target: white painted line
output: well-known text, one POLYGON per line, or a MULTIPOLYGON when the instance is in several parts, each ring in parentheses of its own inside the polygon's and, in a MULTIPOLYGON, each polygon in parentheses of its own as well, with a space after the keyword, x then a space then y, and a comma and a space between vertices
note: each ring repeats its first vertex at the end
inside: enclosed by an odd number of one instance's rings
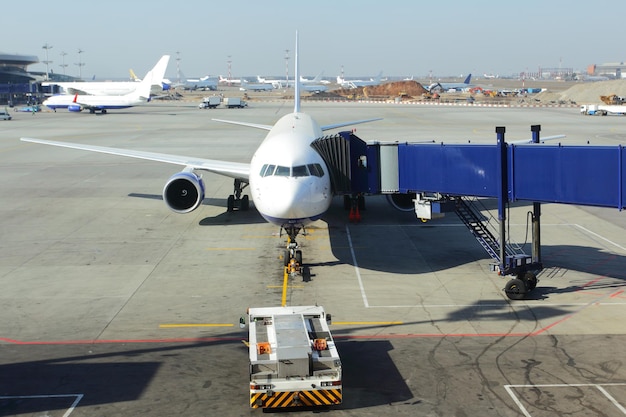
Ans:
POLYGON ((349 227, 346 224, 346 229, 348 241, 349 246, 354 266, 361 293, 365 308, 369 308, 369 304, 367 298, 362 281, 361 277, 360 272, 356 258, 353 245, 351 238, 349 227))
POLYGON ((520 410, 524 415, 526 417, 532 417, 525 408, 521 402, 517 397, 511 388, 515 386, 509 385, 505 385, 504 387, 520 410))
POLYGON ((0 399, 37 399, 56 398, 77 397, 72 404, 63 415, 63 417, 68 417, 74 410, 80 401, 84 396, 83 394, 43 394, 41 395, 34 395, 12 396, 0 396, 0 399))
POLYGON ((606 396, 622 413, 626 415, 626 409, 605 390, 602 386, 598 385, 595 387, 606 396))
POLYGON ((519 385, 504 385, 504 387, 525 417, 532 417, 530 413, 525 408, 513 391, 513 388, 528 388, 532 389, 537 388, 560 388, 583 387, 594 387, 600 391, 616 408, 626 415, 626 409, 606 391, 603 387, 618 386, 626 386, 626 383, 608 383, 604 384, 559 384, 519 385))
POLYGON ((626 248, 594 232, 593 232, 586 228, 577 224, 573 225, 581 229, 587 233, 605 241, 622 250, 626 252, 626 248))

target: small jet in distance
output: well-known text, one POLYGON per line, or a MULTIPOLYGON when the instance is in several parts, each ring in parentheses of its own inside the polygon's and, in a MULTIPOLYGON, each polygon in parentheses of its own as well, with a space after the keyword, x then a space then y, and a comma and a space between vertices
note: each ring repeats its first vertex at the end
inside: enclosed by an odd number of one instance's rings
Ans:
POLYGON ((340 76, 337 76, 337 84, 344 88, 354 89, 360 87, 370 86, 374 86, 379 85, 382 81, 382 71, 374 78, 370 78, 370 80, 346 80, 340 76))
POLYGON ((243 91, 253 91, 257 92, 264 91, 269 91, 274 89, 273 85, 262 83, 250 83, 246 80, 242 80, 240 86, 241 84, 240 90, 243 91))
POLYGON ((432 84, 426 88, 430 92, 436 92, 459 91, 463 91, 474 86, 470 83, 472 75, 471 72, 465 79, 462 83, 458 83, 442 82, 444 83, 437 82, 432 84))

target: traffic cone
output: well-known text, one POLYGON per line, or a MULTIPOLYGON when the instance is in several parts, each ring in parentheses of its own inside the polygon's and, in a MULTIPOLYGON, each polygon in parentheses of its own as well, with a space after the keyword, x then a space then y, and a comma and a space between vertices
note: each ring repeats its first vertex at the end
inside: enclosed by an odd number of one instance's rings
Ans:
POLYGON ((358 223, 361 221, 361 217, 359 209, 357 204, 357 206, 355 208, 355 215, 354 213, 355 222, 358 223))
POLYGON ((349 216, 349 220, 350 222, 354 222, 356 218, 355 217, 355 211, 354 206, 351 206, 349 216))

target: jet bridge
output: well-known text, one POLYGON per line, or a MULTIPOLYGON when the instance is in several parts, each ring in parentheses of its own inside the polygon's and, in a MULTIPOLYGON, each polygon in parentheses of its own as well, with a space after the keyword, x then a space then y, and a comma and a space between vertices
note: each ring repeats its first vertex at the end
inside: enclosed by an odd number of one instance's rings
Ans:
POLYGON ((506 144, 504 127, 496 127, 496 145, 413 143, 367 144, 350 132, 318 139, 313 145, 324 158, 331 169, 334 191, 339 194, 390 194, 394 196, 410 196, 419 217, 433 218, 445 210, 455 211, 481 244, 497 263, 494 267, 501 275, 516 275, 505 288, 509 297, 514 299, 521 298, 536 285, 536 272, 542 269, 540 250, 540 202, 610 207, 622 210, 626 205, 626 149, 622 146, 568 146, 539 143, 540 125, 533 125, 531 129, 534 144, 506 144), (530 201, 534 203, 532 256, 512 251, 500 242, 506 242, 506 205, 516 201, 530 201), (467 197, 498 198, 498 229, 495 233, 488 231, 479 211, 467 197))

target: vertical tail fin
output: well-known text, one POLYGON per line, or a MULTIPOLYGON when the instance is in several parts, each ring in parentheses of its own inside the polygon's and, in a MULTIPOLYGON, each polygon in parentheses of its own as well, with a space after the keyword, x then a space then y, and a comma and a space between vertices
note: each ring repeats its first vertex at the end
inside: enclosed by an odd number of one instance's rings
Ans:
POLYGON ((298 33, 296 30, 296 35, 295 58, 295 64, 294 87, 295 85, 294 97, 295 101, 294 106, 294 113, 300 113, 300 82, 299 59, 299 50, 298 33))

